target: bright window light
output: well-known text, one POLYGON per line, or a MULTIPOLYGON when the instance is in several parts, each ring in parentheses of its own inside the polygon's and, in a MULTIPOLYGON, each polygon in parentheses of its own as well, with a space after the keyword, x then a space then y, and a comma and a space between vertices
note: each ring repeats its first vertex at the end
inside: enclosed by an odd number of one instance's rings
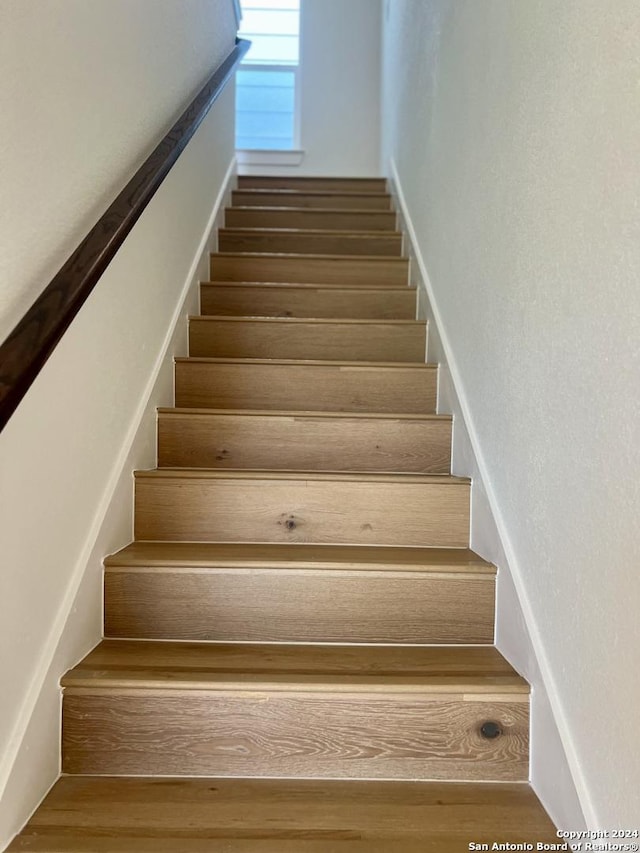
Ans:
POLYGON ((236 128, 236 148, 247 150, 290 150, 298 146, 298 92, 300 0, 241 0, 243 19, 238 35, 251 41, 252 45, 237 73, 236 128))

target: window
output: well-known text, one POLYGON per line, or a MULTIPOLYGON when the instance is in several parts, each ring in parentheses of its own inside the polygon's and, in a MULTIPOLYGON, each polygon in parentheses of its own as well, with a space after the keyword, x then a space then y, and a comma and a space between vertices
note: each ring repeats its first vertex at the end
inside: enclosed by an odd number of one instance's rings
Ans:
POLYGON ((236 148, 241 150, 288 151, 299 148, 299 44, 300 0, 241 0, 243 18, 239 35, 252 41, 252 45, 237 73, 236 118, 236 148))

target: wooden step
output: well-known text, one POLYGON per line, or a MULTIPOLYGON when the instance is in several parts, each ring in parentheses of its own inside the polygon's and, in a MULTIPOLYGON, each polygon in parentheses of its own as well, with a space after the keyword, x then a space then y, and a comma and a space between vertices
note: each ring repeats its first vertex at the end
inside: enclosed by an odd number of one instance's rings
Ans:
POLYGON ((400 647, 220 644, 119 641, 103 642, 63 678, 63 772, 76 774, 201 775, 235 777, 525 781, 528 775, 529 688, 492 647, 400 647), (499 725, 500 735, 489 740, 480 731, 487 721, 499 725))
POLYGON ((233 642, 426 643, 493 643, 494 630, 495 567, 465 549, 381 548, 338 546, 227 545, 139 542, 129 546, 105 561, 105 635, 109 637, 233 642))
POLYGON ((194 357, 258 358, 347 360, 351 361, 424 362, 426 353, 426 326, 424 322, 412 320, 372 320, 234 317, 194 316, 189 320, 189 353, 194 357))
POLYGON ((427 414, 435 412, 438 366, 420 364, 402 365, 385 363, 325 362, 304 360, 196 359, 177 358, 175 364, 175 405, 182 408, 202 408, 269 410, 427 414))
POLYGON ((201 314, 207 315, 335 318, 388 319, 414 319, 416 315, 416 292, 408 287, 344 288, 332 286, 250 283, 235 283, 203 283, 200 287, 201 314))
POLYGON ((244 175, 238 177, 238 189, 242 190, 251 189, 279 189, 324 191, 322 190, 365 193, 363 192, 383 193, 387 191, 387 178, 376 178, 310 177, 297 176, 292 177, 244 175))
POLYGON ((450 473, 452 420, 450 416, 430 415, 394 415, 271 411, 259 412, 242 410, 230 411, 199 409, 160 409, 158 415, 158 467, 358 471, 387 472, 450 473))
POLYGON ((187 778, 111 778, 110 777, 61 777, 19 837, 9 846, 9 852, 56 853, 247 853, 458 853, 469 849, 470 840, 490 846, 497 841, 514 844, 559 843, 554 827, 529 786, 521 783, 377 782, 187 778))
POLYGON ((232 191, 232 206, 238 206, 279 207, 366 210, 392 210, 392 200, 388 193, 367 193, 323 191, 273 190, 250 189, 232 191))
POLYGON ((158 469, 136 472, 135 505, 135 538, 140 540, 212 542, 255 542, 468 547, 470 485, 468 479, 437 475, 248 471, 225 471, 190 469, 158 469))
POLYGON ((323 209, 267 207, 261 208, 248 206, 246 207, 230 207, 225 209, 225 222, 227 227, 316 229, 323 230, 354 230, 395 232, 397 216, 395 211, 323 209))
POLYGON ((285 255, 239 253, 216 253, 211 255, 210 274, 211 280, 244 282, 251 281, 295 283, 354 285, 364 285, 379 284, 388 286, 408 284, 409 260, 402 258, 391 258, 360 256, 285 255))
POLYGON ((338 255, 401 256, 403 240, 401 232, 388 233, 353 231, 348 232, 337 230, 332 231, 292 229, 261 228, 257 229, 235 228, 223 228, 218 230, 218 247, 220 251, 229 252, 321 254, 338 255))

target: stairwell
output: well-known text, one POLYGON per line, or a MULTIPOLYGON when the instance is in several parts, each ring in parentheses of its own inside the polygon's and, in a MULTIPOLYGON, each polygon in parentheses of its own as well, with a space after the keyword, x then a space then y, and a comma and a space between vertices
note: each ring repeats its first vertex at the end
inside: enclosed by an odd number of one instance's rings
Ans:
POLYGON ((470 481, 450 474, 452 418, 436 412, 437 366, 425 364, 426 327, 419 321, 395 213, 383 179, 290 179, 241 177, 211 262, 211 282, 201 285, 201 315, 189 320, 190 357, 175 360, 175 407, 158 412, 158 468, 135 473, 135 542, 105 561, 105 640, 63 678, 62 777, 9 851, 231 851, 332 853, 469 850, 471 843, 558 843, 555 829, 529 786, 529 687, 494 647, 495 568, 469 550, 470 481))

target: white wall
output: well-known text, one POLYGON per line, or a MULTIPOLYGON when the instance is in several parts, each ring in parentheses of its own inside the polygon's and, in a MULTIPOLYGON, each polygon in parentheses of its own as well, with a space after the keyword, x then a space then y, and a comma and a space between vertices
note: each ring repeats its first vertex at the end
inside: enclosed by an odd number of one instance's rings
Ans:
MULTIPOLYGON (((640 19, 635 0, 603 4, 597 0, 529 0, 525 3, 492 0, 386 0, 383 130, 385 163, 393 161, 430 283, 432 304, 455 389, 508 565, 501 586, 499 643, 525 671, 539 667, 588 824, 594 828, 636 826, 639 810, 640 706, 638 528, 640 509, 640 395, 640 219, 638 215, 640 113, 638 101, 640 19), (513 630, 519 621, 530 633, 538 659, 531 662, 513 630), (523 615, 508 616, 516 598, 523 615)), ((534 720, 534 753, 550 762, 545 775, 534 759, 534 778, 548 805, 566 814, 562 784, 552 791, 556 745, 545 740, 534 720)), ((482 547, 474 520, 474 545, 482 547)))
MULTIPOLYGON (((155 464, 154 408, 171 402, 171 354, 184 351, 185 313, 195 307, 197 278, 206 276, 206 255, 216 207, 233 172, 234 91, 231 85, 218 101, 123 246, 0 437, 0 540, 3 546, 0 579, 0 682, 4 688, 0 712, 0 849, 23 822, 57 774, 59 763, 59 676, 100 639, 101 631, 101 558, 132 539, 132 469, 155 464)), ((136 0, 79 0, 17 0, 3 3, 0 12, 3 115, 11 114, 12 133, 2 137, 3 186, 2 233, 9 249, 2 253, 2 325, 6 332, 32 300, 234 44, 235 26, 231 0, 136 0)))
POLYGON ((0 185, 3 199, 0 208, 0 340, 4 339, 85 234, 87 224, 95 222, 209 76, 222 56, 230 49, 233 25, 232 0, 129 0, 2 0, 0 7, 0 112, 5 130, 0 137, 0 185))
POLYGON ((380 6, 378 0, 301 0, 301 146, 304 151, 304 158, 299 166, 276 167, 263 165, 241 167, 241 173, 248 174, 367 176, 379 174, 380 160, 379 138, 380 80, 380 6))

